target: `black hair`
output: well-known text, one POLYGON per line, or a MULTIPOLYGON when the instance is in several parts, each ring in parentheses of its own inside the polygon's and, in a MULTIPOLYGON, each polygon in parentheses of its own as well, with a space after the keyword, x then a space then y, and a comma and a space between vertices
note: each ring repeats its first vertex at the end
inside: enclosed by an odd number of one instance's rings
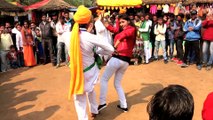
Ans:
POLYGON ((26 20, 22 23, 27 23, 29 26, 29 22, 30 21, 26 20))
POLYGON ((158 20, 163 20, 163 18, 162 17, 158 17, 158 20))
POLYGON ((18 25, 17 23, 15 27, 17 28, 18 26, 22 27, 21 26, 18 22, 18 25))
POLYGON ((5 25, 4 24, 0 24, 0 27, 3 27, 1 26, 5 27, 5 25))
POLYGON ((148 13, 146 13, 145 16, 149 16, 150 18, 150 14, 148 13))
POLYGON ((194 102, 193 97, 189 91, 184 87, 180 85, 171 85, 158 92, 153 96, 147 107, 147 111, 149 115, 149 120, 192 120, 193 115, 194 111, 194 102))
POLYGON ((88 24, 79 24, 79 27, 82 28, 88 29, 87 28, 88 24))
POLYGON ((99 17, 97 13, 93 14, 93 17, 95 18, 99 17))
POLYGON ((119 17, 119 19, 123 19, 130 22, 129 25, 133 26, 134 28, 135 26, 136 25, 132 22, 127 14, 120 14, 119 17))
POLYGON ((12 46, 11 44, 10 49, 14 48, 15 50, 15 46, 13 44, 12 46))
POLYGON ((42 14, 43 15, 41 17, 45 16, 46 18, 46 14, 42 14))
POLYGON ((175 15, 173 14, 168 15, 171 17, 169 18, 175 18, 175 15))
POLYGON ((69 14, 69 12, 68 11, 64 11, 64 14, 69 14))
POLYGON ((176 16, 180 16, 183 20, 184 17, 184 14, 183 13, 180 13, 176 16))

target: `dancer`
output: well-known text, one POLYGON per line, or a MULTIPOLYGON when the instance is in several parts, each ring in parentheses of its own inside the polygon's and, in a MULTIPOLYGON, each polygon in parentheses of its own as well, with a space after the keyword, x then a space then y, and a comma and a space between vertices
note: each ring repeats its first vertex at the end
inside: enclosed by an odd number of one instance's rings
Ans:
POLYGON ((88 32, 86 28, 89 26, 88 31, 92 29, 92 24, 88 24, 90 22, 91 16, 91 11, 87 8, 83 6, 79 6, 76 13, 75 12, 74 19, 75 23, 72 30, 71 35, 71 40, 70 37, 70 32, 66 32, 62 35, 65 41, 65 45, 69 48, 71 75, 70 85, 69 96, 69 100, 73 94, 74 96, 74 102, 76 110, 78 117, 79 120, 88 120, 87 109, 86 110, 87 104, 87 98, 88 98, 90 109, 91 114, 92 112, 92 117, 95 117, 98 113, 98 105, 96 102, 96 95, 94 89, 94 87, 97 81, 99 75, 99 71, 98 67, 95 62, 94 55, 94 50, 93 52, 94 47, 99 47, 103 48, 99 51, 96 51, 97 54, 101 54, 103 53, 107 54, 111 54, 114 52, 114 48, 108 43, 104 41, 99 39, 97 36, 92 34, 88 32))
POLYGON ((122 27, 122 31, 115 36, 114 43, 114 47, 116 50, 113 55, 111 59, 108 62, 105 70, 103 75, 101 79, 101 86, 100 99, 100 103, 99 108, 98 106, 99 111, 106 107, 106 98, 108 85, 108 81, 115 72, 114 85, 119 97, 120 103, 117 107, 126 112, 128 111, 127 104, 124 92, 121 86, 121 81, 123 76, 129 65, 130 59, 132 56, 132 51, 134 47, 136 39, 136 28, 129 18, 128 15, 124 14, 122 14, 119 16, 120 26, 122 27))

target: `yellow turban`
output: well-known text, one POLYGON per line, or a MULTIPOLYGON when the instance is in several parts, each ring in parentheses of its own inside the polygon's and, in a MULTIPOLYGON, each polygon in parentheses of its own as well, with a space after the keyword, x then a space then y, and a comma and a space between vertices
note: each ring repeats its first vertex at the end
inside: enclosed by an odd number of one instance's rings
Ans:
POLYGON ((79 24, 85 24, 89 23, 92 14, 90 10, 82 5, 80 6, 79 6, 76 13, 75 13, 73 18, 74 18, 75 23, 72 30, 71 35, 70 50, 69 55, 70 53, 70 62, 71 78, 70 82, 69 99, 70 99, 72 95, 77 94, 83 94, 84 92, 84 77, 83 70, 82 55, 80 47, 80 43, 79 28, 79 24))
POLYGON ((122 14, 126 13, 126 9, 123 9, 121 7, 119 13, 122 14))

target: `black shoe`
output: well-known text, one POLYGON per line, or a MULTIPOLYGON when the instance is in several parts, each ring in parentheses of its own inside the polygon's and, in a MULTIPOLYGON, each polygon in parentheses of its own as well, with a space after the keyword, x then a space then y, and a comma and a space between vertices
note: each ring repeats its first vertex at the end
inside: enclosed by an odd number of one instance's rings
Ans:
POLYGON ((153 62, 154 61, 158 61, 159 59, 158 58, 154 58, 153 62))
POLYGON ((164 64, 167 64, 168 62, 168 60, 164 60, 164 64))
POLYGON ((128 110, 128 108, 121 108, 121 106, 119 105, 117 105, 117 108, 121 109, 123 112, 127 112, 128 110))
POLYGON ((105 104, 101 105, 98 106, 98 111, 100 111, 107 107, 107 105, 105 104))
POLYGON ((91 117, 94 118, 99 114, 91 113, 91 117))

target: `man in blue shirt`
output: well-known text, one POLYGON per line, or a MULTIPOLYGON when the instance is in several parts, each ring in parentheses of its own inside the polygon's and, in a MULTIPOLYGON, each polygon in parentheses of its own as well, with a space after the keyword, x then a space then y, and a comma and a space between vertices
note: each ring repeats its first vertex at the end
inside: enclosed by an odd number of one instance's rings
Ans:
POLYGON ((183 68, 188 67, 187 62, 187 58, 189 54, 190 50, 190 48, 195 51, 195 56, 197 68, 199 70, 203 69, 202 68, 201 62, 200 49, 200 40, 201 36, 200 34, 202 23, 202 21, 198 18, 197 17, 197 12, 198 11, 195 10, 191 11, 191 19, 190 19, 185 23, 184 28, 185 33, 186 31, 186 35, 185 40, 186 38, 185 47, 185 52, 183 60, 183 64, 180 66, 183 68))

